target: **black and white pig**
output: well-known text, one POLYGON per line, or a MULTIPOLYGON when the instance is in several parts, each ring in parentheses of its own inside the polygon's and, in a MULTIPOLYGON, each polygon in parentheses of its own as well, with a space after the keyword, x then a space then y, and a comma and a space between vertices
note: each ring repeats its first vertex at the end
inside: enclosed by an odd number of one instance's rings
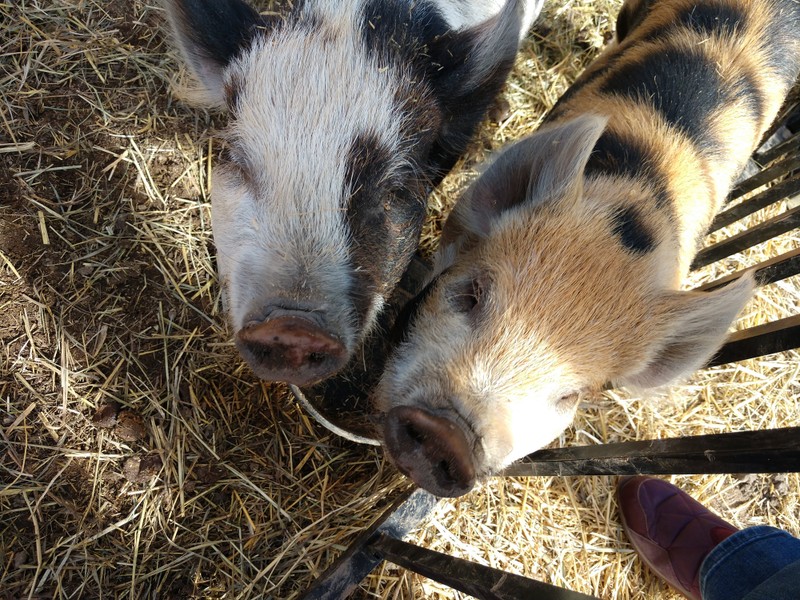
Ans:
POLYGON ((226 157, 213 170, 211 201, 218 269, 237 348, 258 377, 307 386, 333 375, 345 365, 370 328, 415 251, 424 217, 427 195, 455 163, 506 80, 521 39, 541 8, 542 0, 296 0, 285 16, 261 15, 240 0, 165 0, 168 17, 185 60, 211 104, 229 111, 226 157))
POLYGON ((631 0, 624 5, 618 23, 619 44, 607 50, 561 98, 540 131, 503 150, 460 199, 445 224, 435 272, 404 340, 388 363, 376 393, 377 406, 385 416, 384 435, 388 454, 417 484, 440 496, 459 496, 472 488, 476 478, 495 473, 512 461, 538 449, 559 435, 572 421, 580 392, 600 388, 607 382, 644 388, 671 383, 703 365, 721 344, 732 321, 753 293, 753 279, 750 275, 709 294, 679 290, 699 243, 733 183, 775 116, 800 71, 800 4, 795 0, 631 0))

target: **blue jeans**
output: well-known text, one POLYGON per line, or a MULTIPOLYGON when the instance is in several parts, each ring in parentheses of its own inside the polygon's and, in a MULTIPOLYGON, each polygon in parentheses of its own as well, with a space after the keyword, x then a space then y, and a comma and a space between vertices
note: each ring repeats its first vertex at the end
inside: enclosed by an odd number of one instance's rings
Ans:
POLYGON ((722 541, 705 559, 700 569, 700 585, 703 600, 800 600, 800 540, 782 530, 766 526, 756 526, 739 531, 722 541))

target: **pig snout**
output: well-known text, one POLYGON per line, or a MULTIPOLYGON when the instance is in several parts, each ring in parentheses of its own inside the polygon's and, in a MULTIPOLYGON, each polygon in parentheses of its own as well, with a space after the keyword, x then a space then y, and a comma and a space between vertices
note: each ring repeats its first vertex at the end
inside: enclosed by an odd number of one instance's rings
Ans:
POLYGON ((253 370, 260 378, 272 381, 282 381, 301 386, 313 384, 340 370, 348 361, 348 352, 341 340, 335 335, 327 331, 320 319, 313 313, 306 310, 278 309, 267 311, 268 316, 262 320, 250 320, 236 333, 236 346, 253 370))
POLYGON ((450 419, 435 415, 425 410, 409 406, 393 407, 387 414, 384 429, 384 438, 387 451, 399 469, 421 487, 438 496, 447 497, 458 497, 470 491, 475 483, 475 472, 470 445, 460 426, 450 419))

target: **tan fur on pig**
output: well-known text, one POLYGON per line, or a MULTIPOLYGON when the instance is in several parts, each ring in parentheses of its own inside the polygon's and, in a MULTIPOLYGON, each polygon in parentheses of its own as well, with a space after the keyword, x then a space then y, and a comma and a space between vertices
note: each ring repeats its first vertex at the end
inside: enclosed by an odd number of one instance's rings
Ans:
MULTIPOLYGON (((411 406, 457 423, 463 432, 478 476, 489 474, 550 442, 572 421, 579 393, 607 383, 648 387, 671 383, 703 365, 720 346, 733 319, 751 296, 755 281, 749 275, 713 293, 678 291, 702 238, 736 178, 779 109, 800 68, 800 6, 788 0, 726 1, 657 0, 627 3, 620 20, 626 35, 592 64, 549 115, 543 130, 503 151, 459 201, 446 224, 429 293, 387 367, 376 394, 377 406, 385 413, 398 406, 411 406), (714 71, 707 97, 686 81, 687 114, 663 109, 662 98, 636 94, 636 81, 618 93, 622 73, 639 73, 635 66, 646 63, 667 74, 675 57, 714 71), (617 147, 634 148, 648 160, 646 168, 623 163, 618 169, 601 167, 617 147), (620 226, 620 213, 636 216, 620 226), (597 159, 599 147, 613 149, 597 159), (719 11, 719 24, 708 11, 719 11)), ((679 87, 660 87, 659 91, 674 99, 683 92, 679 87)), ((423 473, 417 484, 435 480, 423 473)), ((430 490, 447 496, 447 486, 430 490)), ((391 456, 406 449, 387 447, 391 456)))

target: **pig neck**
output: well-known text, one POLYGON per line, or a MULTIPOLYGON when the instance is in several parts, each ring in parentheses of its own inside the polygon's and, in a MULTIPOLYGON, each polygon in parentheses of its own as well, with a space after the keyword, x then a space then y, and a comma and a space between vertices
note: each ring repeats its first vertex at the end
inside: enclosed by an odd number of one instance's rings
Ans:
POLYGON ((715 215, 724 201, 735 177, 750 154, 751 150, 737 152, 732 148, 713 156, 700 150, 691 142, 666 130, 648 107, 626 107, 624 112, 608 110, 610 119, 606 130, 598 141, 586 167, 584 201, 588 208, 610 209, 617 213, 626 212, 626 216, 617 217, 627 221, 618 226, 625 229, 628 239, 622 242, 635 252, 644 252, 651 246, 658 247, 659 260, 664 266, 662 275, 674 286, 687 274, 691 263, 715 215), (635 240, 630 236, 646 238, 650 241, 635 240))
MULTIPOLYGON (((577 94, 564 106, 557 107, 557 121, 567 120, 585 112, 607 116, 609 120, 605 131, 598 141, 586 167, 586 186, 596 190, 583 196, 588 204, 613 205, 624 199, 624 205, 635 207, 635 211, 658 245, 670 247, 675 257, 662 256, 674 266, 673 284, 684 277, 710 224, 766 127, 744 118, 739 119, 738 132, 698 131, 690 136, 665 123, 663 115, 654 107, 644 102, 633 102, 618 95, 600 95, 589 93, 585 97, 577 94)), ((724 111, 724 107, 715 107, 692 119, 701 123, 724 111)), ((686 105, 686 111, 699 113, 703 107, 686 105)), ((739 111, 734 107, 729 110, 730 118, 736 121, 739 111)))

